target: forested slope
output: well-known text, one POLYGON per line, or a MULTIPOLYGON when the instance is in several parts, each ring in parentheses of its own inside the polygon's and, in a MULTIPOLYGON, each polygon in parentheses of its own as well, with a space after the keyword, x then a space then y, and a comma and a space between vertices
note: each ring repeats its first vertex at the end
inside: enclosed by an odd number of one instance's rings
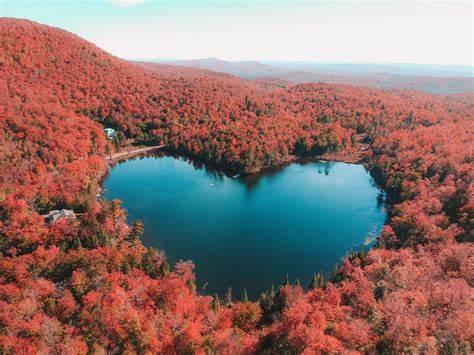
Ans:
POLYGON ((324 84, 276 85, 271 82, 249 82, 227 75, 191 69, 122 61, 68 32, 24 20, 0 19, 0 238, 0 348, 5 352, 86 352, 92 350, 151 352, 219 352, 223 353, 282 352, 431 352, 470 353, 473 343, 473 174, 473 95, 442 97, 403 91, 388 92, 349 86, 324 84), (192 263, 182 262, 170 267, 163 253, 144 247, 139 240, 142 230, 141 224, 125 225, 125 212, 117 202, 99 202, 96 197, 99 179, 106 171, 105 155, 114 149, 103 135, 103 125, 114 128, 141 143, 164 143, 168 149, 182 151, 235 171, 249 173, 304 156, 362 159, 388 193, 391 217, 384 228, 377 247, 367 254, 353 254, 328 283, 317 279, 307 291, 298 286, 283 285, 267 292, 256 302, 238 302, 233 304, 196 293, 192 263), (78 220, 46 224, 40 215, 51 209, 67 207, 80 213, 78 220))

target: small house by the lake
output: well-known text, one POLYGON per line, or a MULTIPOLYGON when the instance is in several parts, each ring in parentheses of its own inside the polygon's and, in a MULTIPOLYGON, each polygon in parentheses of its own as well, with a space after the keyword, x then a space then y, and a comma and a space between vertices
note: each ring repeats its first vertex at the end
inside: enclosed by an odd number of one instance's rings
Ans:
POLYGON ((76 220, 76 216, 74 212, 75 211, 64 209, 60 210, 50 210, 48 214, 44 216, 46 224, 47 223, 52 223, 65 219, 72 221, 72 220, 76 220))
POLYGON ((115 138, 117 133, 114 129, 110 128, 104 128, 104 131, 106 135, 109 140, 115 138))

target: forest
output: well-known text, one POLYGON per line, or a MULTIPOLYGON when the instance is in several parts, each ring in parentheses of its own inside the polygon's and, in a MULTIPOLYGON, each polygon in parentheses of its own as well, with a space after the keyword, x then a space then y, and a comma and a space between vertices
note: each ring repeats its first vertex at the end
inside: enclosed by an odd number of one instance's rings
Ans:
POLYGON ((151 353, 427 353, 470 354, 474 344, 474 234, 474 189, 472 183, 474 172, 474 94, 440 95, 404 90, 386 90, 325 83, 292 84, 270 79, 250 81, 210 71, 159 64, 129 62, 113 56, 69 32, 25 20, 1 18, 0 29, 0 353, 85 353, 100 352, 151 353), (144 227, 139 221, 129 225, 125 222, 126 212, 117 200, 106 202, 96 198, 101 178, 107 171, 106 157, 117 148, 106 139, 103 127, 115 128, 123 137, 141 144, 164 144, 170 150, 197 157, 233 171, 247 174, 305 157, 362 162, 386 192, 389 217, 373 250, 351 254, 330 278, 316 274, 309 286, 284 282, 262 294, 260 299, 235 301, 229 293, 224 299, 197 293, 192 261, 170 264, 164 252, 146 247, 139 241, 144 227), (53 209, 73 209, 79 218, 46 224, 43 215, 53 209))

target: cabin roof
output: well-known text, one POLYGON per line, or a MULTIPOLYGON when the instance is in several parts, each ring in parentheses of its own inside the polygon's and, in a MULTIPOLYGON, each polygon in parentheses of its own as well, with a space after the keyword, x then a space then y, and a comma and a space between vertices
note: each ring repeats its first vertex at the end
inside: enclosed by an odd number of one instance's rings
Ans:
POLYGON ((63 209, 59 210, 53 210, 49 211, 47 215, 45 215, 45 220, 48 222, 55 222, 61 220, 65 218, 72 220, 76 220, 76 216, 73 210, 63 209))

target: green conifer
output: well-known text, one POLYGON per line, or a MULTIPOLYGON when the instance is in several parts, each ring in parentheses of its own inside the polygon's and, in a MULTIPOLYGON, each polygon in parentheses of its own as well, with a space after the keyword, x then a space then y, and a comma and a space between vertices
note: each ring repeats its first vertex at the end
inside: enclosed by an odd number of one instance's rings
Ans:
POLYGON ((195 293, 196 291, 196 284, 194 280, 188 280, 187 285, 192 293, 195 293))
POLYGON ((274 284, 271 284, 271 287, 269 291, 269 295, 273 300, 275 297, 275 288, 274 284))
POLYGON ((232 288, 233 287, 229 286, 226 292, 225 297, 225 306, 229 307, 232 306, 232 288))
POLYGON ((359 251, 359 259, 360 257, 361 261, 365 261, 364 260, 366 256, 366 253, 365 246, 363 245, 361 245, 359 251))
POLYGON ((318 287, 318 278, 319 272, 318 274, 314 273, 313 273, 312 277, 308 286, 308 289, 311 290, 312 290, 318 287))
POLYGON ((220 308, 220 300, 217 294, 215 294, 212 301, 211 305, 214 312, 218 312, 220 308))
POLYGON ((339 264, 340 263, 336 262, 333 268, 331 276, 333 281, 337 281, 338 280, 339 268, 339 264))
POLYGON ((138 239, 142 236, 144 232, 144 228, 143 223, 139 220, 137 220, 133 222, 132 227, 130 234, 130 239, 138 239))
POLYGON ((244 287, 242 299, 243 303, 248 303, 248 297, 246 288, 244 287))
POLYGON ((317 281, 318 281, 317 287, 319 288, 323 288, 325 283, 324 278, 324 276, 322 272, 318 273, 318 275, 317 281))
POLYGON ((74 248, 77 249, 81 249, 83 248, 81 240, 79 236, 78 235, 75 239, 74 244, 74 248))

